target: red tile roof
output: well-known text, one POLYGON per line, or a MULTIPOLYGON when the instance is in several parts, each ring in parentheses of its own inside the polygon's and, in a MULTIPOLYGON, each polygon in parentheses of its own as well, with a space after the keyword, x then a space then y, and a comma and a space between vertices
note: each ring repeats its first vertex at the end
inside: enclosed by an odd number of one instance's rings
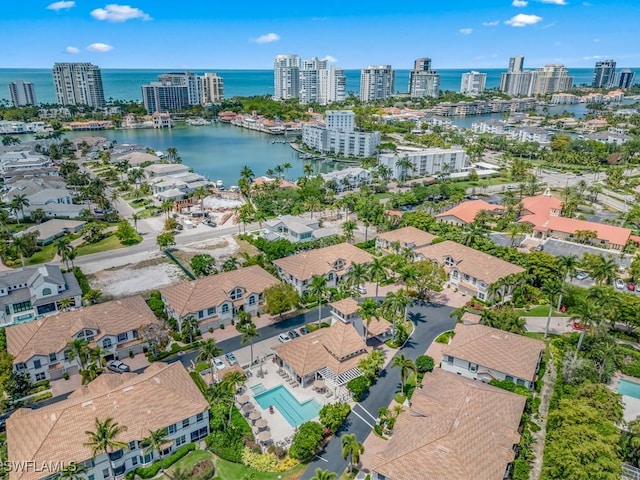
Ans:
POLYGON ((485 210, 492 212, 500 212, 504 211, 504 207, 501 205, 497 205, 491 204, 483 200, 479 199, 470 201, 463 202, 448 210, 437 215, 436 218, 442 218, 448 216, 453 216, 461 220, 466 223, 472 223, 480 211, 485 210))

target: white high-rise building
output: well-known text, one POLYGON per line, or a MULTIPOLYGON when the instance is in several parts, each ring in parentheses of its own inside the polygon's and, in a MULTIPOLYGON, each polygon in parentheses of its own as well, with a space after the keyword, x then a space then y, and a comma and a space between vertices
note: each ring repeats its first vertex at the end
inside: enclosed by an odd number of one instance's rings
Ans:
POLYGON ((299 74, 299 95, 300 103, 319 103, 320 77, 320 72, 327 69, 327 61, 313 57, 310 59, 304 60, 299 74))
POLYGON ((431 59, 427 57, 418 58, 414 63, 414 69, 410 72, 409 85, 409 94, 412 98, 431 97, 436 97, 439 95, 440 81, 440 75, 435 71, 431 69, 431 59))
POLYGON ((206 105, 219 103, 224 100, 224 87, 223 78, 214 73, 205 73, 201 80, 202 82, 202 103, 206 105))
POLYGON ((55 63, 53 69, 53 79, 56 97, 56 102, 60 105, 87 105, 92 107, 103 108, 105 103, 100 67, 89 63, 55 63))
POLYGON ((355 113, 350 110, 326 110, 326 129, 332 131, 351 132, 355 130, 355 113))
POLYGON ((524 60, 524 56, 517 56, 513 57, 510 57, 508 71, 512 73, 522 72, 523 70, 524 60))
POLYGON ((592 87, 597 88, 608 88, 614 85, 615 78, 616 62, 611 59, 610 60, 598 61, 595 65, 593 79, 592 83, 592 87))
POLYGON ((328 68, 319 71, 319 76, 318 103, 321 105, 326 105, 331 103, 344 101, 346 96, 346 77, 343 70, 333 65, 329 65, 328 68))
POLYGON ((360 95, 360 99, 364 102, 371 102, 379 100, 384 100, 390 98, 394 91, 394 79, 395 73, 389 64, 379 66, 369 66, 361 70, 360 95))
POLYGON ((31 82, 19 81, 8 83, 8 85, 11 97, 14 107, 34 106, 37 104, 34 85, 31 82))
POLYGON ((383 165, 389 169, 393 178, 405 178, 410 176, 419 177, 429 176, 438 174, 459 172, 467 166, 467 156, 465 150, 459 146, 453 146, 449 149, 437 148, 418 149, 412 148, 398 149, 397 153, 388 153, 380 154, 378 161, 380 165, 383 165), (411 163, 412 167, 406 169, 400 161, 406 159, 411 163))
POLYGON ((536 72, 523 70, 524 60, 524 56, 516 56, 509 59, 509 68, 507 72, 501 74, 501 80, 499 90, 513 96, 532 96, 535 84, 536 72))
POLYGON ((553 65, 547 65, 537 68, 533 91, 534 95, 544 95, 559 92, 565 92, 571 90, 573 83, 573 77, 569 76, 566 67, 560 64, 553 65))
POLYGON ((466 94, 477 95, 483 93, 485 89, 486 79, 486 74, 475 71, 471 71, 463 74, 461 80, 461 84, 460 93, 466 94))
POLYGON ((165 85, 186 87, 187 91, 188 105, 199 105, 201 102, 203 97, 202 78, 190 72, 169 72, 169 73, 158 75, 158 81, 165 85))
POLYGON ((301 64, 299 55, 285 54, 281 54, 276 57, 274 61, 274 92, 273 99, 279 100, 299 97, 300 89, 300 74, 301 64))

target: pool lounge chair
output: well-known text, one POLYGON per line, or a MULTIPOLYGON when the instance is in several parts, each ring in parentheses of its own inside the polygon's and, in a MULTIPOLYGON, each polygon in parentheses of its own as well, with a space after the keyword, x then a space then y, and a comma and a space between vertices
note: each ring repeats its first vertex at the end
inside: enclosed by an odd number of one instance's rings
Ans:
POLYGON ((326 398, 331 398, 329 397, 333 396, 333 393, 330 391, 329 390, 326 394, 326 398))

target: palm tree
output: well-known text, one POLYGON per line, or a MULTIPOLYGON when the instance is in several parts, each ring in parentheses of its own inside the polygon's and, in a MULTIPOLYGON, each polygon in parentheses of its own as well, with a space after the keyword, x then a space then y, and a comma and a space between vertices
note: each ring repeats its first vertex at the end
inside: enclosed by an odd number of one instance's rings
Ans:
POLYGON ((345 236, 348 242, 353 241, 354 237, 354 231, 356 230, 357 226, 355 222, 351 220, 347 220, 343 223, 342 228, 345 236))
POLYGON ((197 319, 193 315, 189 315, 183 319, 180 325, 180 332, 183 338, 187 337, 190 343, 192 343, 199 327, 199 323, 197 319))
POLYGON ((80 370, 80 372, 82 379, 82 384, 84 385, 89 383, 96 379, 103 371, 103 369, 98 367, 98 363, 92 362, 87 365, 86 369, 80 370))
POLYGON ((309 480, 335 480, 337 476, 337 474, 333 472, 329 472, 328 470, 323 470, 319 468, 316 468, 314 476, 309 480))
POLYGON ((247 379, 246 375, 242 372, 234 371, 230 371, 224 378, 223 382, 223 386, 227 388, 231 395, 233 401, 230 402, 229 413, 229 423, 230 425, 233 411, 233 405, 235 401, 235 397, 238 390, 241 386, 243 386, 247 379))
POLYGON ((390 292, 387 294, 383 304, 383 309, 391 316, 393 325, 393 333, 395 336, 396 330, 396 320, 399 318, 405 318, 407 309, 411 302, 411 301, 403 290, 400 290, 396 292, 390 292))
MULTIPOLYGON (((151 454, 151 458, 154 459, 154 452, 158 451, 158 458, 162 458, 162 451, 164 446, 168 445, 171 441, 168 437, 168 433, 166 428, 161 428, 154 431, 149 430, 149 435, 141 441, 144 446, 143 453, 145 456, 151 454)), ((161 461, 160 473, 164 473, 164 468, 161 461)))
POLYGON ((57 307, 59 311, 66 311, 73 306, 75 306, 75 300, 71 298, 63 298, 58 301, 57 307))
POLYGON ((173 147, 168 147, 166 153, 166 158, 171 161, 178 163, 177 160, 179 158, 177 148, 173 147))
MULTIPOLYGON (((558 262, 563 274, 562 279, 562 287, 564 287, 565 283, 570 277, 574 275, 577 266, 579 262, 576 256, 572 255, 567 256, 561 256, 558 260, 558 262)), ((556 309, 560 310, 562 302, 562 289, 558 296, 558 300, 556 309)))
POLYGON ((14 248, 20 256, 22 268, 23 270, 25 267, 25 256, 29 253, 34 251, 32 249, 33 241, 28 233, 25 235, 14 235, 12 242, 14 248))
POLYGON ((257 332, 257 328, 254 323, 250 321, 250 322, 242 327, 241 334, 242 334, 241 339, 241 344, 247 343, 245 341, 250 341, 250 357, 251 361, 250 365, 253 366, 253 345, 254 339, 258 338, 261 335, 257 332))
POLYGON ((322 275, 314 275, 311 280, 309 287, 309 294, 317 299, 318 303, 318 327, 322 326, 321 325, 321 306, 323 298, 325 297, 328 290, 326 277, 322 275))
POLYGON ((67 344, 67 348, 65 351, 67 355, 69 360, 74 360, 72 359, 77 358, 79 363, 80 369, 84 369, 85 363, 89 357, 89 351, 88 342, 83 339, 76 338, 67 344))
POLYGON ((305 176, 310 176, 314 173, 314 169, 311 163, 305 163, 303 167, 303 172, 305 176))
POLYGON ((112 462, 109 454, 116 450, 127 448, 127 443, 115 439, 127 430, 126 426, 121 425, 114 421, 112 417, 108 417, 102 422, 95 417, 95 427, 94 431, 84 431, 88 437, 88 441, 84 445, 90 448, 94 457, 103 453, 109 456, 109 474, 110 478, 115 478, 112 462))
POLYGON ((561 295, 562 289, 562 283, 555 278, 551 278, 542 286, 542 290, 547 296, 549 300, 549 304, 548 315, 546 324, 545 328, 544 337, 546 339, 548 335, 550 322, 553 309, 554 300, 557 296, 561 295))
POLYGON ((238 268, 240 264, 237 258, 233 256, 229 256, 223 263, 221 268, 223 272, 227 272, 232 271, 238 269, 238 268))
POLYGON ((577 359, 578 352, 581 348, 586 330, 594 326, 598 326, 602 319, 600 307, 593 302, 583 298, 579 298, 576 304, 570 308, 571 320, 574 321, 578 321, 582 329, 579 339, 576 351, 574 355, 574 360, 577 359))
POLYGON ((348 465, 349 472, 351 472, 353 464, 358 464, 360 459, 360 455, 364 453, 364 445, 359 442, 355 434, 347 434, 342 437, 342 455, 344 459, 349 459, 349 467, 348 465))
POLYGON ((378 297, 379 285, 381 281, 386 280, 387 276, 387 273, 385 268, 386 264, 386 257, 374 257, 368 267, 368 276, 371 281, 375 282, 376 286, 375 295, 376 300, 378 297))
POLYGON ((358 312, 363 321, 364 341, 366 342, 369 326, 373 318, 377 317, 378 311, 378 305, 376 301, 372 298, 367 298, 359 305, 358 312))
POLYGON ((137 223, 138 221, 141 217, 139 213, 134 212, 131 217, 132 220, 134 224, 134 228, 136 229, 137 232, 137 223))
POLYGON ((612 284, 617 274, 618 266, 614 259, 610 256, 606 257, 600 253, 596 262, 593 266, 591 271, 592 277, 599 285, 606 284, 612 284))
POLYGON ((352 263, 351 269, 349 273, 348 282, 352 288, 355 288, 355 293, 356 297, 359 297, 359 287, 367 280, 368 274, 368 268, 366 264, 360 264, 352 263))
POLYGON ((67 270, 69 269, 69 265, 68 258, 66 254, 70 247, 70 241, 68 237, 63 237, 56 241, 55 245, 57 253, 66 264, 67 270))
POLYGON ((292 167, 291 163, 287 161, 288 162, 283 163, 282 168, 284 169, 285 177, 285 179, 288 173, 288 170, 292 168, 292 167))
POLYGON ((406 179, 408 171, 414 171, 415 167, 410 159, 406 156, 396 161, 396 168, 401 168, 401 181, 404 183, 406 179))
MULTIPOLYGON (((16 194, 12 199, 10 203, 12 207, 9 207, 15 211, 20 211, 22 220, 24 218, 24 208, 30 206, 30 202, 27 198, 26 194, 16 194)), ((18 221, 19 224, 19 218, 18 221)))
POLYGON ((410 373, 416 373, 416 368, 415 364, 412 359, 406 358, 404 354, 400 354, 393 357, 392 368, 396 367, 400 368, 401 382, 403 390, 407 379, 410 373))
POLYGON ((242 178, 246 178, 250 184, 252 179, 255 175, 251 168, 246 165, 244 166, 243 166, 240 172, 241 179, 242 178))
POLYGON ((304 208, 308 211, 310 212, 311 218, 313 218, 313 215, 314 211, 318 211, 322 208, 322 204, 318 198, 312 197, 307 200, 304 204, 304 208))
MULTIPOLYGON (((215 339, 208 339, 200 348, 200 350, 196 358, 196 361, 205 361, 210 366, 211 372, 211 383, 213 383, 215 366, 213 360, 218 356, 222 354, 222 349, 216 345, 215 339)), ((217 369, 216 371, 216 377, 217 375, 217 369)))

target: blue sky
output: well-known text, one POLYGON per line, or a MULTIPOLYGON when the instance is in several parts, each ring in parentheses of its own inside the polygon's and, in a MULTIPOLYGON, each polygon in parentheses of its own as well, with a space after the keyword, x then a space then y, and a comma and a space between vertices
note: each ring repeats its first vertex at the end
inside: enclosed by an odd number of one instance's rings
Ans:
POLYGON ((58 1, 23 0, 3 2, 0 24, 3 40, 0 52, 0 68, 50 68, 53 63, 63 61, 89 61, 110 68, 271 69, 274 55, 294 52, 305 58, 315 56, 332 58, 343 68, 358 69, 370 64, 389 64, 398 69, 410 69, 414 58, 429 56, 435 69, 458 68, 505 68, 511 55, 525 54, 525 67, 532 68, 548 63, 563 63, 569 67, 592 67, 598 58, 615 58, 619 67, 640 67, 637 26, 640 10, 640 0, 436 0, 355 2, 347 0, 303 1, 126 0, 121 3, 94 0, 58 1))

